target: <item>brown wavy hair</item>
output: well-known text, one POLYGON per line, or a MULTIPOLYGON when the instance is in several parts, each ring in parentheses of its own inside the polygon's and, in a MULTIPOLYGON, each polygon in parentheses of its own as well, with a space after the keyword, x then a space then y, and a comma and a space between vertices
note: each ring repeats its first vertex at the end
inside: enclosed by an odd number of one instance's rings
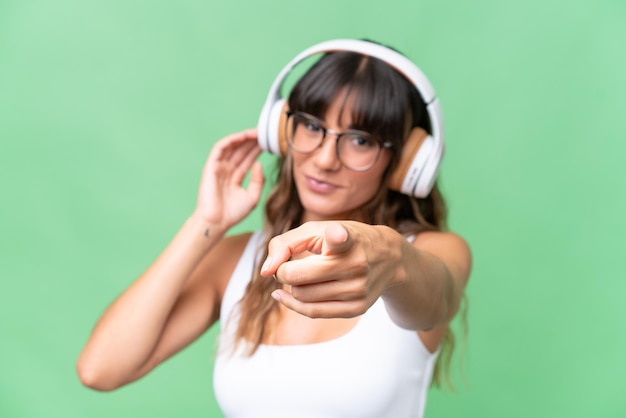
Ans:
MULTIPOLYGON (((378 192, 362 207, 358 209, 359 218, 370 224, 386 225, 407 236, 425 231, 446 230, 446 207, 443 197, 436 184, 426 198, 415 198, 390 190, 387 186, 390 175, 399 162, 400 152, 410 129, 417 127, 430 131, 425 105, 415 87, 403 76, 383 61, 353 52, 334 52, 323 55, 295 85, 288 99, 289 110, 302 111, 323 118, 331 103, 343 92, 350 98, 352 128, 369 132, 381 139, 392 142, 392 157, 378 192)), ((240 303, 241 309, 238 328, 235 335, 236 346, 242 342, 247 342, 246 353, 252 356, 267 335, 268 323, 278 315, 278 303, 270 296, 272 291, 280 286, 276 281, 261 277, 258 266, 240 303)), ((293 180, 291 153, 277 161, 275 186, 266 200, 264 231, 265 235, 263 259, 267 257, 267 246, 271 238, 299 226, 302 222, 304 210, 293 180)), ((435 385, 441 382, 442 368, 449 369, 450 355, 454 344, 452 332, 449 328, 443 343, 433 379, 435 385)))

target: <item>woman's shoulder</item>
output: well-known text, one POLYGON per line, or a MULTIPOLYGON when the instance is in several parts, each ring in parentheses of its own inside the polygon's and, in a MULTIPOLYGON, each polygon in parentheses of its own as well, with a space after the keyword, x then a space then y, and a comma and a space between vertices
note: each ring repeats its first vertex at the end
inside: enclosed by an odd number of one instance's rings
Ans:
POLYGON ((249 246, 257 247, 261 241, 264 234, 260 231, 255 231, 251 232, 247 232, 226 236, 222 239, 211 254, 210 256, 219 263, 225 263, 223 262, 234 263, 232 268, 244 254, 244 253, 249 246))
POLYGON ((426 247, 433 245, 442 246, 464 247, 469 252, 469 245, 465 239, 460 235, 454 232, 448 231, 423 231, 414 235, 412 242, 417 247, 425 246, 426 247))
POLYGON ((198 267, 195 273, 210 280, 211 286, 215 286, 220 298, 223 295, 231 276, 251 239, 256 234, 253 232, 245 232, 226 236, 220 240, 218 244, 206 255, 198 267))
POLYGON ((251 232, 246 232, 233 235, 229 235, 222 238, 208 254, 204 257, 203 264, 207 264, 211 265, 216 264, 222 264, 237 261, 243 252, 249 240, 253 233, 251 232))
POLYGON ((242 252, 252 236, 256 233, 255 232, 250 231, 226 236, 220 241, 219 247, 222 247, 224 250, 231 251, 239 249, 241 253, 242 252))
POLYGON ((417 249, 436 256, 444 263, 454 276, 460 278, 464 283, 468 279, 472 264, 472 255, 470 247, 467 241, 461 236, 456 233, 447 231, 443 232, 439 231, 427 231, 417 234, 412 243, 417 249))

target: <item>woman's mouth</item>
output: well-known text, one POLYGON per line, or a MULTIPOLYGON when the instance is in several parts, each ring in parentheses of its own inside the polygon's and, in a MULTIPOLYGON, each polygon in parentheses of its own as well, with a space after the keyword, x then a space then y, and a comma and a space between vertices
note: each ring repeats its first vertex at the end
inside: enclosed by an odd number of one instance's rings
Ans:
POLYGON ((305 176, 307 187, 314 192, 319 193, 329 193, 338 189, 339 186, 313 177, 305 176))

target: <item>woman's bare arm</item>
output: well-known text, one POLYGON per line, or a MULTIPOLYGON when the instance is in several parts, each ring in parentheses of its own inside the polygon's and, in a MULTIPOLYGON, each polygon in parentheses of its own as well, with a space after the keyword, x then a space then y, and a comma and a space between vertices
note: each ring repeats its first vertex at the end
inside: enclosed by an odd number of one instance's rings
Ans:
POLYGON ((333 221, 329 222, 310 222, 272 239, 269 254, 261 272, 265 275, 274 275, 278 281, 287 285, 289 290, 281 289, 274 291, 273 296, 290 309, 310 317, 330 318, 337 317, 343 318, 361 315, 381 296, 392 319, 399 327, 415 330, 426 330, 446 324, 453 316, 458 308, 471 267, 471 256, 469 248, 463 239, 453 233, 425 232, 419 235, 412 244, 394 230, 385 226, 374 226, 352 221, 333 221), (294 256, 299 254, 308 254, 304 258, 294 256))
POLYGON ((259 200, 263 182, 263 175, 259 163, 255 161, 260 152, 256 139, 256 130, 249 130, 228 136, 215 145, 204 169, 196 209, 161 255, 129 288, 113 302, 100 318, 77 362, 78 375, 84 384, 97 390, 111 390, 137 379, 195 339, 216 321, 223 290, 246 241, 245 237, 222 238, 227 230, 240 221, 252 210, 259 200), (247 189, 242 187, 243 178, 252 167, 252 175, 247 189))

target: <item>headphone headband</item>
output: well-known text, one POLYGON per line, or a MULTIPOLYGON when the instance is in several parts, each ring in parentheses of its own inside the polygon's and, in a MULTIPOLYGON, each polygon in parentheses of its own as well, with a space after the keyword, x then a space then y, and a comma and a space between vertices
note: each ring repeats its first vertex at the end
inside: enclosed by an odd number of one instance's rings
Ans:
POLYGON ((403 55, 391 49, 381 45, 367 41, 351 39, 335 39, 314 45, 301 52, 286 65, 277 76, 270 90, 279 94, 280 86, 290 71, 299 63, 309 57, 317 54, 344 51, 348 51, 358 53, 376 58, 382 60, 402 74, 418 89, 423 101, 427 104, 431 103, 435 98, 435 92, 433 86, 423 72, 412 62, 403 55))

